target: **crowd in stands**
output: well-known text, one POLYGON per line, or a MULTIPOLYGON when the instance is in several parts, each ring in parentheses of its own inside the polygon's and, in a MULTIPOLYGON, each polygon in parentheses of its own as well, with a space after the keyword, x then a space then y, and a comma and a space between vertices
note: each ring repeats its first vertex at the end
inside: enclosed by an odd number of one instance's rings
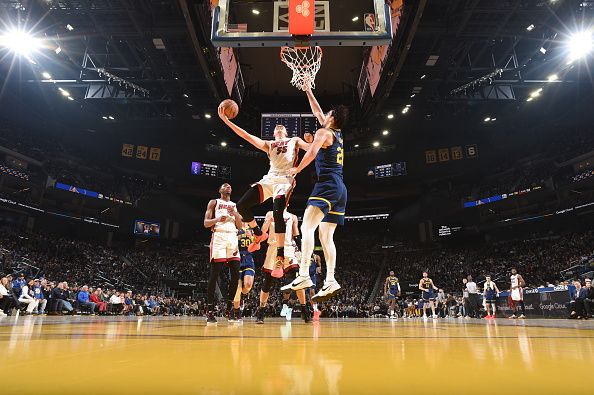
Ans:
MULTIPOLYGON (((112 249, 88 242, 43 234, 26 234, 12 230, 2 230, 0 239, 1 257, 0 272, 7 276, 4 287, 13 293, 13 304, 22 308, 24 314, 39 312, 51 313, 138 314, 203 314, 205 294, 199 289, 205 285, 208 269, 208 247, 203 243, 180 243, 176 245, 112 249), (165 280, 194 281, 198 286, 192 297, 176 297, 165 284, 165 280)), ((461 279, 471 274, 479 282, 485 274, 491 274, 502 290, 508 289, 508 271, 512 266, 518 268, 529 287, 538 287, 558 283, 562 269, 594 257, 594 231, 486 244, 478 247, 442 246, 431 248, 402 248, 382 252, 378 245, 377 235, 366 231, 356 232, 351 230, 337 234, 338 254, 337 277, 345 290, 331 301, 321 305, 322 317, 371 317, 383 315, 386 308, 381 292, 373 294, 374 286, 383 269, 394 268, 402 284, 418 284, 422 271, 427 270, 436 285, 445 291, 440 310, 443 314, 463 315, 462 288, 461 279)), ((260 276, 256 275, 253 291, 245 298, 243 306, 245 317, 254 314, 259 302, 260 276)), ((285 283, 280 280, 273 289, 269 302, 268 315, 277 316, 282 308, 281 292, 277 288, 285 283)), ((414 306, 418 309, 418 294, 402 298, 403 311, 414 306)), ((221 294, 225 295, 226 279, 220 280, 221 294)), ((222 302, 218 308, 222 315, 226 306, 222 302)), ((323 273, 318 279, 318 287, 323 282, 323 273)), ((262 262, 263 256, 257 255, 256 262, 262 262)))

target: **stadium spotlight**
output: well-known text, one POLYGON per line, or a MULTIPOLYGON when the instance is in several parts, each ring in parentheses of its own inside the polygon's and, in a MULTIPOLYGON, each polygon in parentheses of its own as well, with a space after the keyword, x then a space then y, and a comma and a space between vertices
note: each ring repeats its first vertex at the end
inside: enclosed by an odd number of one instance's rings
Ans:
POLYGON ((373 147, 379 147, 380 143, 377 141, 376 141, 372 143, 373 147))
POLYGON ((106 120, 109 118, 106 116, 102 116, 102 119, 106 120))
POLYGON ((533 97, 529 97, 525 100, 528 102, 532 101, 533 99, 533 97))
POLYGON ((42 46, 41 40, 37 38, 25 31, 13 29, 3 33, 0 37, 0 47, 5 47, 17 54, 27 57, 41 48, 42 46))
POLYGON ((355 22, 359 20, 359 18, 360 17, 356 16, 352 18, 352 21, 355 22))
POLYGON ((569 39, 567 43, 569 52, 569 63, 584 57, 590 53, 594 47, 594 42, 593 33, 592 29, 587 30, 575 33, 569 37, 569 39))
POLYGON ((389 134, 389 130, 383 130, 382 135, 387 136, 389 134))
POLYGON ((48 80, 52 78, 51 76, 52 75, 47 72, 45 70, 42 74, 42 76, 44 79, 48 79, 48 80))
POLYGON ((549 82, 557 81, 559 78, 557 74, 551 74, 553 75, 549 75, 547 79, 548 79, 549 82))
POLYGON ((210 119, 211 118, 211 114, 207 113, 204 114, 206 115, 204 115, 206 119, 210 119))
POLYGON ((387 118, 389 119, 393 119, 394 118, 394 114, 388 114, 387 118))
POLYGON ((255 15, 259 15, 260 13, 261 12, 257 9, 252 9, 252 13, 255 15))
POLYGON ((542 88, 539 88, 539 89, 530 93, 530 97, 535 98, 539 96, 540 96, 541 92, 542 92, 542 88))
POLYGON ((486 117, 484 120, 484 122, 490 122, 491 121, 491 117, 486 117))
POLYGON ((530 24, 526 29, 528 31, 532 31, 535 27, 535 25, 534 24, 530 24))
POLYGON ((359 144, 355 144, 354 147, 354 148, 358 148, 359 146, 359 144))
POLYGON ((67 91, 62 89, 60 89, 61 94, 66 97, 69 97, 70 95, 71 94, 67 91))
POLYGON ((68 96, 67 99, 71 101, 75 100, 70 96, 68 96))
POLYGON ((115 118, 113 116, 109 115, 108 117, 110 120, 114 120, 115 118))
POLYGON ((227 145, 227 144, 224 140, 223 143, 222 141, 220 145, 223 147, 226 147, 227 145))
POLYGON ((66 29, 70 31, 74 30, 74 27, 72 25, 68 24, 66 25, 66 29))

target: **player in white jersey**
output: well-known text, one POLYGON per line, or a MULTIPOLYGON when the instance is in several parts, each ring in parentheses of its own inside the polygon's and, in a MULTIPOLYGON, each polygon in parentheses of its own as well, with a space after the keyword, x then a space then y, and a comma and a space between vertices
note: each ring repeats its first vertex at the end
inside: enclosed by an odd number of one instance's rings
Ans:
POLYGON ((523 299, 523 287, 525 286, 525 282, 522 276, 518 273, 516 268, 512 268, 510 278, 511 286, 510 290, 511 294, 513 314, 509 318, 516 318, 525 319, 525 307, 523 299), (519 316, 515 315, 518 313, 518 305, 522 313, 519 316))
MULTIPOLYGON (((264 320, 265 311, 273 283, 273 278, 282 278, 285 274, 292 279, 296 274, 299 267, 297 256, 296 243, 294 239, 299 237, 298 220, 297 216, 289 212, 285 209, 283 212, 283 222, 286 228, 285 236, 282 240, 286 259, 280 260, 276 260, 276 251, 281 242, 276 236, 275 229, 277 226, 277 222, 274 217, 274 213, 270 211, 266 214, 265 221, 262 228, 262 231, 270 230, 270 236, 268 239, 268 248, 264 264, 262 269, 264 278, 260 295, 260 305, 256 313, 257 323, 262 324, 264 320)), ((309 311, 305 305, 305 290, 297 291, 297 296, 301 304, 302 318, 307 322, 311 321, 309 311)), ((290 291, 283 299, 289 300, 290 291)))
POLYGON ((285 260, 284 241, 286 228, 283 219, 283 213, 289 202, 291 194, 295 186, 295 181, 289 171, 297 162, 299 149, 308 150, 309 144, 299 137, 290 138, 284 125, 276 125, 274 132, 274 141, 266 141, 249 133, 228 119, 223 108, 219 106, 218 113, 220 118, 240 137, 267 154, 270 162, 270 168, 267 174, 259 181, 251 185, 251 187, 238 202, 237 208, 242 217, 244 222, 248 223, 255 235, 254 242, 248 249, 249 253, 260 249, 260 243, 268 237, 267 233, 261 230, 254 218, 253 207, 257 206, 271 198, 273 199, 273 216, 278 224, 275 229, 276 237, 279 242, 275 259, 281 261, 285 260))
POLYGON ((236 209, 236 204, 230 200, 232 189, 229 183, 225 183, 219 188, 220 198, 209 201, 204 219, 204 227, 212 229, 210 249, 210 258, 211 266, 207 294, 207 323, 212 324, 216 324, 216 319, 214 315, 214 303, 216 285, 224 264, 228 266, 230 271, 230 277, 228 307, 231 310, 231 304, 236 294, 240 273, 240 258, 238 244, 238 231, 242 226, 241 218, 236 209))

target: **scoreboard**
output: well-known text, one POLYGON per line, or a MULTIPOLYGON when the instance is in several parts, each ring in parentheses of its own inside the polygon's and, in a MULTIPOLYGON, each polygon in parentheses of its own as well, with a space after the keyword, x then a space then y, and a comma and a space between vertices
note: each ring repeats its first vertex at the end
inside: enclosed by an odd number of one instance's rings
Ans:
POLYGON ((437 233, 439 237, 449 237, 457 234, 460 233, 464 229, 460 226, 440 225, 442 226, 437 227, 437 233))
POLYGON ((214 177, 224 179, 229 179, 231 175, 231 166, 222 165, 210 164, 199 162, 192 162, 191 169, 191 174, 195 175, 206 176, 214 177))
POLYGON ((395 163, 375 166, 370 169, 370 172, 374 175, 376 179, 393 177, 407 175, 406 162, 397 162, 395 163))
POLYGON ((289 137, 303 137, 304 134, 308 132, 313 134, 318 129, 321 127, 315 116, 313 114, 293 113, 263 113, 261 116, 261 137, 266 140, 274 140, 274 130, 277 125, 281 124, 286 127, 289 137))

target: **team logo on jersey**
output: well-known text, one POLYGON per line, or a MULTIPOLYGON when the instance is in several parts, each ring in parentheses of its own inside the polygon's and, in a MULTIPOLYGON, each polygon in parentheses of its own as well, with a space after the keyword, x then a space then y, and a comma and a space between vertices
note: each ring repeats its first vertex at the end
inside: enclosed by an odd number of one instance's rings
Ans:
POLYGON ((306 0, 304 0, 302 3, 296 6, 296 12, 303 15, 303 17, 308 17, 310 14, 310 2, 306 0))

